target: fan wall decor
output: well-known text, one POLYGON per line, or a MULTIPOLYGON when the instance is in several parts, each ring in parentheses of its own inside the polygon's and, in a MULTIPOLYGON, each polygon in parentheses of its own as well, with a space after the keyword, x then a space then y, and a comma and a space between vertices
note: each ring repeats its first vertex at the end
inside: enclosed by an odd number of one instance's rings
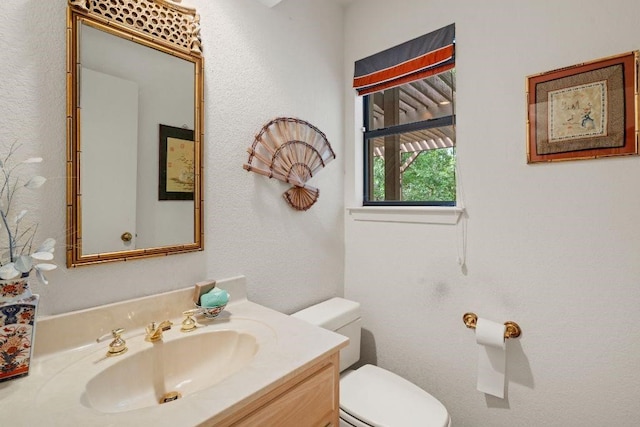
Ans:
POLYGON ((294 185, 282 195, 288 204, 295 209, 304 211, 310 208, 317 200, 319 196, 319 190, 306 184, 312 177, 336 156, 324 133, 308 122, 296 118, 286 117, 278 117, 265 124, 255 137, 253 144, 247 150, 249 154, 248 162, 242 166, 248 171, 294 185))

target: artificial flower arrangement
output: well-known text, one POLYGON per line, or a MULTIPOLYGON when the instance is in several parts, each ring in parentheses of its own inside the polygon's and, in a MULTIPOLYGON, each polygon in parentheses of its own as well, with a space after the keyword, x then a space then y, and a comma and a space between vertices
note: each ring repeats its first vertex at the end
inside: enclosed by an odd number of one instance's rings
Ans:
POLYGON ((22 188, 31 189, 36 189, 42 186, 46 181, 44 177, 36 175, 26 178, 18 175, 19 170, 27 165, 42 162, 42 157, 32 157, 20 162, 14 161, 15 154, 21 145, 13 143, 5 157, 0 160, 0 210, 1 222, 0 247, 2 251, 0 255, 0 279, 5 280, 21 277, 27 277, 32 270, 44 284, 48 283, 44 273, 56 268, 55 264, 47 261, 52 261, 56 241, 52 238, 47 238, 37 247, 34 241, 37 229, 37 224, 25 225, 22 220, 29 214, 27 210, 16 210, 17 214, 13 215, 12 204, 17 191, 22 188))
POLYGON ((14 161, 15 154, 20 145, 13 143, 5 157, 0 160, 0 242, 0 382, 28 376, 36 326, 35 321, 39 295, 31 293, 28 282, 30 273, 35 270, 37 276, 43 283, 48 284, 43 272, 55 269, 56 265, 52 263, 55 240, 47 237, 34 251, 37 224, 29 224, 25 219, 29 211, 20 209, 14 216, 13 204, 16 193, 22 188, 36 189, 42 186, 47 179, 37 175, 26 178, 19 175, 20 170, 31 164, 42 162, 42 158, 32 157, 20 162, 14 161))

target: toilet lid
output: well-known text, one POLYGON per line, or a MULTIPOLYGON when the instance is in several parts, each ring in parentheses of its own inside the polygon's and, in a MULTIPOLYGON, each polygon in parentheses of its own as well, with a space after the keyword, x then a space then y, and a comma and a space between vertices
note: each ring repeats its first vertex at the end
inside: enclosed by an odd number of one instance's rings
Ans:
POLYGON ((412 383, 397 375, 373 365, 365 365, 343 377, 340 382, 340 407, 346 413, 373 426, 432 427, 447 427, 449 422, 449 416, 445 407, 435 398, 428 393, 412 383))

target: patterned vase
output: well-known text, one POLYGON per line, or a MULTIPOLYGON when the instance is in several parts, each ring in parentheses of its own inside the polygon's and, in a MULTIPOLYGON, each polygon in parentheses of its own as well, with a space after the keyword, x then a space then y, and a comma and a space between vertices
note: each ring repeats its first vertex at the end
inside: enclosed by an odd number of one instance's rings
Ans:
POLYGON ((0 280, 0 382, 28 375, 35 334, 35 320, 39 296, 32 294, 28 285, 28 277, 18 279, 0 280))
POLYGON ((27 277, 23 277, 5 280, 0 280, 0 304, 9 303, 25 299, 32 295, 28 280, 28 275, 27 277))

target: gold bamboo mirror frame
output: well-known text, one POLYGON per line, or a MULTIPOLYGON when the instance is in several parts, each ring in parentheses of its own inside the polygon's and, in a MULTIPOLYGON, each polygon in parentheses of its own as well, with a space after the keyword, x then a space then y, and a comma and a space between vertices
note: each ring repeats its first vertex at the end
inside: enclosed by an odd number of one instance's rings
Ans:
POLYGON ((67 267, 199 251, 203 249, 202 175, 203 167, 203 59, 201 48, 199 17, 195 9, 180 4, 181 0, 68 0, 67 23, 67 267))

